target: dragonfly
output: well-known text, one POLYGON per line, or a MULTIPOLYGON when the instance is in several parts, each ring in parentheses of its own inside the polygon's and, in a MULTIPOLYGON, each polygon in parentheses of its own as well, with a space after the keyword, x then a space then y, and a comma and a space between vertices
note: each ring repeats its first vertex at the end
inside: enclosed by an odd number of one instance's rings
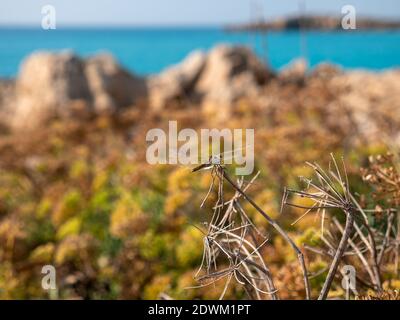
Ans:
MULTIPOLYGON (((174 165, 188 169, 193 173, 210 170, 213 178, 220 173, 220 169, 225 168, 226 164, 233 164, 235 161, 236 155, 243 156, 243 152, 245 149, 247 153, 251 145, 248 144, 241 147, 235 148, 235 149, 216 154, 211 155, 208 160, 200 164, 196 163, 186 164, 178 163, 174 164, 174 165)), ((241 176, 241 185, 257 185, 257 183, 253 181, 248 181, 241 176)), ((175 148, 172 150, 176 150, 177 154, 186 156, 180 151, 175 148)), ((200 162, 200 160, 197 161, 200 162)))
MULTIPOLYGON (((214 209, 220 210, 224 206, 223 195, 223 188, 222 179, 223 181, 221 170, 227 162, 232 163, 231 160, 234 159, 238 152, 242 152, 243 150, 248 149, 251 145, 245 145, 245 146, 217 154, 212 154, 207 161, 191 169, 192 173, 207 170, 211 170, 212 181, 208 191, 200 206, 202 207, 209 196, 214 186, 215 179, 217 176, 219 180, 218 187, 218 199, 217 204, 214 209)), ((242 178, 241 183, 249 184, 253 184, 253 182, 249 183, 242 178)))
POLYGON ((208 160, 206 162, 196 166, 190 171, 194 172, 207 170, 219 167, 222 167, 225 163, 234 159, 238 153, 249 148, 250 146, 251 145, 248 145, 232 150, 213 155, 210 156, 208 160))
POLYGON ((192 169, 192 172, 196 172, 202 170, 206 170, 211 169, 215 166, 221 166, 222 164, 223 159, 222 158, 222 154, 217 154, 219 155, 212 155, 207 162, 196 167, 192 169))

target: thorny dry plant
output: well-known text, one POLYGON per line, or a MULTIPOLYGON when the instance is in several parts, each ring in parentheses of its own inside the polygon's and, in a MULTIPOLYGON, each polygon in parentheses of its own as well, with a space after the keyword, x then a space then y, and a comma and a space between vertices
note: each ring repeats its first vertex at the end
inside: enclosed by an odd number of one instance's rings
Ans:
MULTIPOLYGON (((318 298, 326 300, 338 270, 344 275, 339 268, 340 264, 362 266, 362 270, 356 275, 357 287, 372 289, 379 294, 383 293, 381 267, 383 262, 393 257, 398 269, 399 234, 397 206, 385 210, 387 217, 386 223, 379 227, 371 223, 370 216, 378 213, 384 209, 367 210, 362 207, 350 191, 349 180, 343 158, 340 165, 331 153, 331 161, 326 171, 316 163, 306 163, 314 170, 315 180, 299 177, 307 185, 304 191, 284 189, 281 212, 286 205, 306 210, 293 224, 297 223, 313 210, 321 216, 321 237, 323 248, 304 246, 306 250, 330 260, 329 269, 318 298), (306 198, 312 201, 311 206, 303 206, 292 201, 294 197, 306 198)), ((225 278, 225 285, 220 297, 222 299, 233 279, 244 288, 250 298, 255 299, 271 298, 278 299, 278 291, 274 284, 273 278, 260 252, 267 240, 252 222, 241 204, 240 200, 246 201, 254 207, 288 243, 297 255, 303 275, 307 300, 311 299, 309 279, 303 253, 280 225, 255 203, 247 192, 258 176, 258 172, 249 183, 245 184, 243 177, 234 182, 227 172, 224 166, 217 162, 205 168, 211 169, 212 183, 202 204, 203 205, 215 185, 217 185, 218 195, 210 223, 205 223, 204 240, 203 259, 195 277, 201 283, 199 287, 210 285, 225 278), (230 200, 224 202, 224 181, 236 192, 230 200)), ((398 176, 392 167, 385 170, 372 166, 370 170, 376 171, 365 176, 365 180, 380 179, 378 191, 400 192, 400 188, 393 191, 393 185, 400 186, 398 176)), ((360 295, 355 288, 349 287, 355 296, 360 295)))
MULTIPOLYGON (((313 210, 321 215, 321 239, 325 247, 322 250, 318 248, 306 247, 310 251, 327 257, 331 262, 327 276, 318 299, 326 299, 340 263, 349 264, 360 264, 364 270, 357 273, 357 287, 361 286, 375 290, 379 293, 383 291, 381 277, 381 268, 382 262, 387 253, 388 245, 393 243, 393 223, 395 210, 389 208, 387 222, 381 229, 371 224, 370 214, 376 214, 376 210, 365 210, 351 193, 346 168, 342 158, 341 171, 335 158, 331 154, 331 162, 327 171, 323 170, 317 163, 308 163, 314 171, 316 177, 315 181, 304 178, 300 178, 307 184, 306 191, 287 190, 285 198, 285 204, 294 207, 302 208, 306 211, 296 222, 313 210), (314 203, 310 206, 303 206, 287 201, 288 194, 309 199, 314 203), (337 208, 343 215, 334 215, 337 208), (327 219, 329 222, 328 227, 325 226, 327 219), (328 209, 331 214, 327 218, 328 209)), ((350 288, 356 296, 358 293, 354 288, 350 288)))
POLYGON ((385 155, 379 155, 375 157, 371 156, 369 158, 370 166, 366 169, 362 169, 362 172, 364 180, 375 186, 375 191, 374 196, 376 200, 387 199, 394 207, 398 207, 400 204, 400 177, 398 165, 398 159, 396 159, 394 154, 389 153, 385 155))
POLYGON ((386 262, 393 263, 395 272, 398 278, 400 272, 399 267, 400 230, 400 213, 398 209, 400 205, 400 170, 399 166, 400 162, 394 153, 387 154, 369 158, 370 164, 368 168, 362 170, 363 180, 372 185, 375 190, 373 196, 375 201, 383 201, 388 204, 388 208, 383 209, 381 206, 377 205, 375 209, 376 218, 382 222, 380 226, 380 232, 378 232, 381 248, 378 257, 379 264, 386 262))
POLYGON ((219 196, 213 209, 213 214, 210 222, 203 224, 208 227, 204 234, 204 244, 203 259, 195 277, 202 284, 198 287, 211 285, 220 280, 225 279, 224 289, 220 296, 221 300, 224 296, 228 287, 233 279, 244 288, 249 297, 253 299, 263 299, 265 295, 273 300, 278 299, 277 290, 274 284, 271 273, 260 253, 260 249, 266 244, 267 240, 249 218, 239 200, 242 198, 253 206, 275 229, 290 245, 298 256, 300 266, 303 272, 306 295, 310 299, 310 288, 303 254, 294 242, 275 220, 274 220, 253 201, 247 194, 248 188, 253 184, 259 173, 246 185, 242 177, 234 182, 228 174, 222 164, 215 162, 212 166, 202 166, 211 169, 212 181, 210 188, 201 206, 202 206, 216 183, 219 196), (231 186, 235 192, 230 201, 224 202, 224 182, 231 186), (258 239, 262 239, 260 244, 258 239), (205 273, 200 276, 201 272, 205 273))

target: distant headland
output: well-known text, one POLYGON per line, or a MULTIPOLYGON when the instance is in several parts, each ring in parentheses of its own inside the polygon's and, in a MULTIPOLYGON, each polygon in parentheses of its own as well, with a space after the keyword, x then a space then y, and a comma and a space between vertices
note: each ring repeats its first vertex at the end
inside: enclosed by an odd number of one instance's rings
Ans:
MULTIPOLYGON (((236 32, 245 31, 290 30, 297 30, 301 29, 306 30, 342 30, 342 17, 324 16, 310 15, 306 16, 294 16, 278 19, 271 21, 258 21, 245 24, 227 25, 225 28, 226 31, 236 32)), ((357 30, 377 30, 400 29, 400 20, 395 21, 393 20, 388 20, 369 18, 357 18, 356 24, 357 30)))

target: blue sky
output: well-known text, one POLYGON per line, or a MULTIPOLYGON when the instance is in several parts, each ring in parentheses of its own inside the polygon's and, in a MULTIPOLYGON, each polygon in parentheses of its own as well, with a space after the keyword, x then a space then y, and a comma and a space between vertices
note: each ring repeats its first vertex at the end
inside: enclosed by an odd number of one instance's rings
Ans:
POLYGON ((328 13, 340 15, 341 7, 347 4, 353 5, 356 9, 358 16, 367 16, 400 19, 400 0, 394 0, 196 0, 90 0, 78 1, 56 0, 0 0, 0 25, 40 25, 41 17, 41 6, 51 4, 56 8, 57 20, 57 25, 93 25, 102 26, 115 25, 219 25, 238 22, 248 22, 254 10, 262 11, 265 17, 272 18, 294 14, 298 12, 299 2, 304 1, 306 5, 306 11, 313 13, 328 13))

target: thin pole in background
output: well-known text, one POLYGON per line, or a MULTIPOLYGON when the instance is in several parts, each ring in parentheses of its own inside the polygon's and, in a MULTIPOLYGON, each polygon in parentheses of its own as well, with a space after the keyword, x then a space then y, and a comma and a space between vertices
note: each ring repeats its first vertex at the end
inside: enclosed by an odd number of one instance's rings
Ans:
POLYGON ((249 4, 250 8, 250 21, 249 26, 250 46, 253 51, 256 51, 258 42, 258 37, 260 37, 260 55, 265 64, 268 64, 268 55, 267 34, 267 30, 265 29, 265 25, 264 10, 263 6, 261 2, 255 0, 251 0, 249 4))
POLYGON ((249 5, 250 19, 249 24, 250 28, 248 29, 250 45, 250 50, 251 48, 254 52, 256 49, 256 45, 257 39, 256 34, 256 30, 253 29, 254 26, 255 28, 256 20, 256 7, 255 0, 250 0, 249 5))
POLYGON ((264 8, 261 2, 259 6, 260 10, 260 19, 259 23, 261 27, 260 32, 261 40, 261 44, 262 56, 265 64, 267 65, 268 63, 268 45, 267 40, 268 32, 266 26, 266 20, 264 16, 264 8))
POLYGON ((300 53, 302 58, 308 63, 308 55, 307 40, 304 28, 304 23, 306 16, 306 0, 299 0, 298 4, 299 10, 299 19, 300 23, 299 27, 300 31, 300 53))

